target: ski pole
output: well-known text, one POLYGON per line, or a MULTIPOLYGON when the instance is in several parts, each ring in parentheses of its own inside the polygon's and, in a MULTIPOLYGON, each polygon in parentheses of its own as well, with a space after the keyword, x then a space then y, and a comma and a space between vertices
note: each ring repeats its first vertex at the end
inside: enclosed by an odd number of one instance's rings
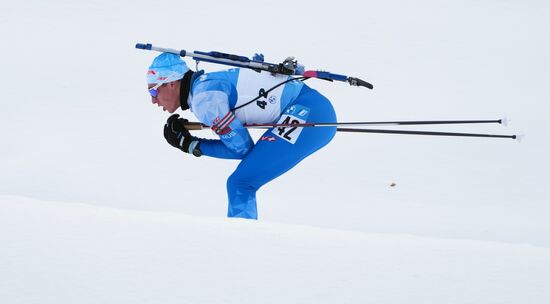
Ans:
POLYGON ((188 56, 198 62, 202 61, 207 62, 221 64, 238 67, 267 71, 273 73, 288 75, 299 75, 310 78, 317 78, 332 81, 343 81, 347 82, 352 86, 362 86, 373 90, 373 85, 365 81, 355 77, 349 77, 345 75, 336 74, 324 71, 315 71, 311 70, 305 71, 298 71, 297 66, 297 62, 291 57, 287 58, 283 63, 277 64, 251 59, 245 56, 235 55, 214 51, 208 52, 179 50, 154 46, 151 44, 138 43, 134 46, 138 49, 170 53, 184 57, 188 56))
POLYGON ((245 127, 252 128, 277 127, 312 127, 335 126, 357 126, 376 125, 380 126, 389 125, 432 125, 455 124, 472 124, 495 123, 507 125, 507 121, 504 117, 504 119, 492 120, 447 120, 425 121, 376 121, 354 122, 319 123, 314 122, 308 123, 286 124, 246 124, 245 127))
MULTIPOLYGON (((505 135, 489 134, 467 133, 440 132, 432 131, 395 130, 371 129, 343 128, 337 128, 338 132, 372 133, 393 134, 418 135, 443 136, 470 137, 508 138, 520 140, 524 137, 521 135, 505 135)), ((307 123, 303 124, 297 123, 299 124, 264 124, 260 126, 256 125, 251 125, 245 124, 244 127, 249 128, 265 128, 263 129, 279 127, 282 128, 291 127, 295 128, 302 127, 320 127, 337 126, 340 124, 327 124, 323 125, 307 123)), ((189 130, 197 130, 208 129, 211 127, 198 122, 187 122, 184 127, 189 130)))
POLYGON ((522 135, 505 135, 489 134, 467 133, 440 132, 428 131, 422 131, 400 130, 392 130, 370 129, 365 129, 343 128, 337 128, 337 131, 342 132, 372 133, 393 134, 419 135, 440 136, 470 137, 480 137, 499 138, 503 138, 516 139, 520 142, 523 137, 522 135))
MULTIPOLYGON (((321 122, 299 123, 294 124, 276 123, 245 124, 244 127, 249 128, 260 128, 283 127, 320 127, 343 126, 355 126, 376 125, 380 126, 389 125, 425 125, 460 124, 468 124, 495 123, 507 125, 507 118, 495 120, 446 120, 424 121, 376 121, 354 122, 341 122, 327 123, 321 122)), ((195 122, 187 122, 186 127, 190 130, 200 130, 211 127, 201 123, 195 122)))

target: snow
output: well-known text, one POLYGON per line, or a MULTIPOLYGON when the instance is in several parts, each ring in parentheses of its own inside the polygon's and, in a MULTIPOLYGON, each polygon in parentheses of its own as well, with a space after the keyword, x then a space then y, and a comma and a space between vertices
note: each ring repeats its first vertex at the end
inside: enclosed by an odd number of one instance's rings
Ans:
POLYGON ((5 303, 279 303, 474 303, 482 299, 484 303, 546 303, 550 298, 547 287, 550 268, 550 249, 536 246, 469 240, 451 240, 402 234, 387 234, 356 232, 263 222, 198 217, 169 213, 122 210, 81 204, 36 201, 12 196, 0 196, 0 239, 2 246, 0 299, 5 303))
MULTIPOLYGON (((314 10, 309 2, 210 1, 207 5, 189 1, 95 0, 80 2, 27 0, 4 2, 0 14, 0 81, 3 86, 0 116, 0 303, 252 302, 379 303, 549 303, 550 194, 548 189, 550 144, 546 125, 549 112, 547 82, 550 77, 550 1, 453 1, 417 0, 315 2, 314 10), (249 56, 259 51, 272 63, 293 55, 307 67, 359 77, 374 84, 374 90, 310 79, 307 83, 333 100, 340 121, 376 120, 509 119, 509 126, 494 125, 423 127, 409 129, 527 135, 521 143, 510 140, 339 133, 332 143, 259 191, 259 222, 226 219, 225 181, 238 162, 185 156, 165 143, 161 130, 167 115, 151 105, 145 87, 145 70, 155 54, 133 48, 136 42, 149 42, 160 46, 205 51, 214 50, 249 56)), ((200 67, 212 71, 221 67, 202 63, 200 67)), ((196 136, 213 137, 209 131, 200 131, 196 136)))

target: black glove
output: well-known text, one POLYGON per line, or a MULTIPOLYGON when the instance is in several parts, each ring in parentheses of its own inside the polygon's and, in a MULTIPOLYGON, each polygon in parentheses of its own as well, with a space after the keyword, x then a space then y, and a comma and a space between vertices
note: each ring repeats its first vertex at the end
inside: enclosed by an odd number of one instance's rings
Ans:
POLYGON ((199 139, 191 135, 189 131, 185 128, 185 124, 189 121, 187 119, 179 118, 179 114, 172 114, 168 119, 164 127, 164 136, 168 143, 173 146, 187 153, 191 153, 196 156, 201 156, 201 153, 199 145, 200 143, 199 139))

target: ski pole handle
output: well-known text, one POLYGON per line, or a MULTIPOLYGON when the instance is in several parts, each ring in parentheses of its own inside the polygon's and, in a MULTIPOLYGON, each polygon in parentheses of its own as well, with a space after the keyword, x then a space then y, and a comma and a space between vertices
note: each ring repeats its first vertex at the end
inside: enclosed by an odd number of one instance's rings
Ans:
POLYGON ((209 127, 207 126, 206 126, 199 122, 188 122, 184 124, 185 129, 190 130, 201 130, 209 127))

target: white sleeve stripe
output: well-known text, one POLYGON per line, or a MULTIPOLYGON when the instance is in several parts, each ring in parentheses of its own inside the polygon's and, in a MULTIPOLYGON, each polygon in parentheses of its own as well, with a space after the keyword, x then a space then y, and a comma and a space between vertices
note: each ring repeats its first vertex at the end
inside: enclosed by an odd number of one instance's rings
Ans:
POLYGON ((228 125, 235 119, 235 114, 231 111, 227 113, 221 121, 215 125, 222 129, 228 125))

